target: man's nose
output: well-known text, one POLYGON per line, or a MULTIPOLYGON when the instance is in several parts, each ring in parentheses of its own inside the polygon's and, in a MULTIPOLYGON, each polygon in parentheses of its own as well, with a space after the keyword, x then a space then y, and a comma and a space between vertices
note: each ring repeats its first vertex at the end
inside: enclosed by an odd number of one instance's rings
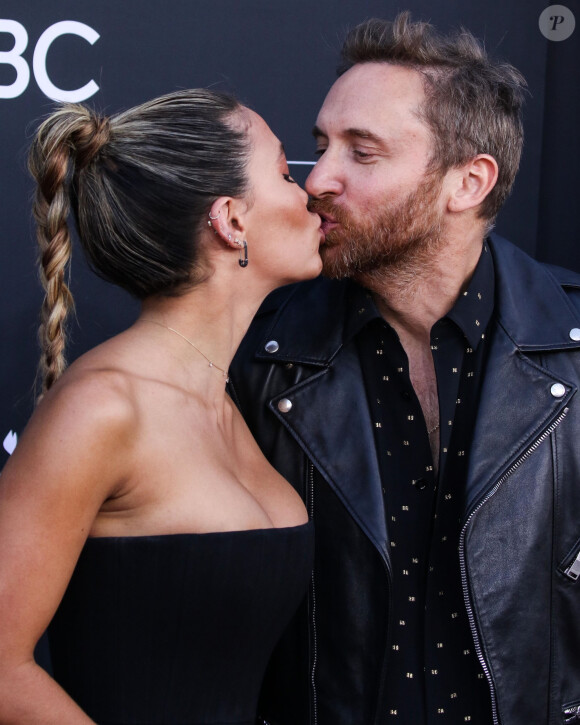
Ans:
POLYGON ((305 189, 311 197, 321 198, 327 196, 336 196, 341 194, 343 190, 343 184, 337 162, 329 153, 328 149, 319 159, 308 176, 305 183, 305 189))

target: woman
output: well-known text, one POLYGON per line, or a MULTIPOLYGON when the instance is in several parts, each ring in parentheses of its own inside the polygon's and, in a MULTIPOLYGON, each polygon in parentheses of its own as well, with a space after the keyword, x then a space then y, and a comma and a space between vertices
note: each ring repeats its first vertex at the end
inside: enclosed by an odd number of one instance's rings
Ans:
POLYGON ((35 206, 45 298, 41 331, 45 393, 0 480, 0 723, 231 723, 254 723, 260 681, 273 644, 304 593, 312 561, 312 530, 299 495, 266 462, 225 390, 229 361, 261 301, 276 286, 319 275, 320 218, 306 210, 306 194, 291 180, 282 146, 259 115, 220 94, 194 89, 171 94, 111 118, 100 118, 81 106, 66 105, 41 125, 31 150, 30 167, 39 187, 35 206), (72 302, 65 280, 70 255, 69 206, 74 214, 83 248, 96 272, 142 299, 142 313, 133 326, 82 356, 63 374, 64 320, 72 302), (36 665, 32 657, 35 643, 52 620, 49 628, 55 681, 36 665))

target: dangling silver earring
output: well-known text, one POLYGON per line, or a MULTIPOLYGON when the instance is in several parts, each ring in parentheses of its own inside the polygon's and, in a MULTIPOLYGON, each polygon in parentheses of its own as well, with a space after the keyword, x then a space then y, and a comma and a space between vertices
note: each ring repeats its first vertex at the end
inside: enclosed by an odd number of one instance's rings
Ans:
POLYGON ((248 266, 247 243, 244 239, 241 243, 243 249, 240 249, 239 256, 239 263, 240 267, 244 268, 248 266), (241 255, 243 251, 243 256, 241 255))

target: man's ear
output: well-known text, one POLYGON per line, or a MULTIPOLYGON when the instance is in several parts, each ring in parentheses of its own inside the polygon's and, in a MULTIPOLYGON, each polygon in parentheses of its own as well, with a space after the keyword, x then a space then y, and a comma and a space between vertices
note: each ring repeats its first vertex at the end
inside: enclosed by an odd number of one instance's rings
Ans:
POLYGON ((488 154, 479 154, 464 165, 451 170, 451 187, 447 204, 448 211, 459 212, 478 207, 484 200, 494 187, 497 181, 498 173, 498 166, 496 160, 488 154))

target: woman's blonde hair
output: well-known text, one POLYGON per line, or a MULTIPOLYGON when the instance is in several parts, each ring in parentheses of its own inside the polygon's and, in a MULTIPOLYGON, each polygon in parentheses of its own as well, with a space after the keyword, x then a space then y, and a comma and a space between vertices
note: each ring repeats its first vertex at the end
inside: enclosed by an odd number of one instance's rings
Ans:
POLYGON ((120 286, 140 300, 152 295, 179 295, 204 276, 196 240, 214 200, 221 195, 241 197, 249 190, 246 169, 249 153, 249 137, 239 121, 240 104, 229 96, 199 88, 169 94, 107 119, 86 106, 66 103, 41 124, 33 141, 29 156, 29 168, 37 184, 34 208, 37 231, 40 275, 45 291, 39 333, 43 392, 49 389, 65 368, 65 321, 73 302, 67 282, 72 245, 69 217, 72 211, 80 241, 90 266, 100 277, 120 286))

